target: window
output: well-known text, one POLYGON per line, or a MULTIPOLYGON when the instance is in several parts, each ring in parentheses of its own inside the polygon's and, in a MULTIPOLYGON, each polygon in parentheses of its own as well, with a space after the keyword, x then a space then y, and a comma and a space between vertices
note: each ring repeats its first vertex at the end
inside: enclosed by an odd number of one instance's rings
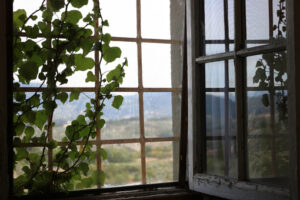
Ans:
MULTIPOLYGON (((103 17, 109 20, 110 25, 106 31, 113 35, 111 43, 122 48, 123 55, 129 59, 129 67, 125 70, 126 76, 123 83, 116 93, 124 96, 124 102, 120 110, 113 110, 110 106, 111 102, 107 102, 107 106, 104 111, 105 127, 97 132, 97 138, 91 141, 94 149, 104 148, 107 152, 108 160, 102 160, 98 155, 95 163, 90 163, 90 170, 103 170, 106 176, 104 187, 111 187, 155 183, 174 182, 178 180, 179 149, 182 73, 182 51, 184 8, 184 1, 180 0, 100 0, 103 17)), ((58 141, 58 146, 64 146, 63 135, 63 130, 71 121, 73 116, 76 116, 84 111, 85 105, 95 94, 97 86, 85 82, 86 73, 76 72, 66 84, 58 87, 63 91, 70 92, 76 89, 80 90, 79 101, 63 104, 59 103, 53 117, 56 126, 51 127, 49 138, 58 141)), ((32 0, 24 2, 20 0, 14 0, 14 10, 23 9, 30 13, 37 9, 42 1, 32 0)), ((25 148, 30 152, 39 154, 43 151, 40 146, 29 141, 23 142, 14 148, 25 148)), ((37 79, 28 85, 23 85, 19 90, 29 95, 36 91, 40 83, 37 79)), ((23 173, 22 168, 27 165, 25 160, 18 161, 14 173, 15 179, 23 173)), ((47 161, 49 170, 53 170, 53 157, 56 152, 51 149, 47 149, 47 161)), ((83 7, 82 12, 86 13, 93 9, 93 1, 90 0, 88 5, 83 7)), ((96 180, 96 184, 91 184, 89 188, 101 188, 100 181, 96 180)), ((92 58, 98 57, 100 52, 96 51, 87 55, 92 58)), ((105 70, 112 68, 115 63, 104 66, 105 70)), ((87 189, 79 184, 75 189, 87 189)), ((76 147, 80 149, 82 144, 78 142, 76 147)), ((35 41, 41 42, 43 35, 35 41)), ((28 38, 24 35, 24 40, 28 38)))
POLYGON ((189 112, 189 136, 193 144, 189 149, 189 165, 190 186, 193 190, 231 199, 288 199, 288 175, 289 170, 288 119, 287 57, 286 28, 286 1, 268 0, 259 1, 247 0, 239 1, 229 0, 201 1, 189 1, 190 17, 190 34, 191 40, 189 64, 189 85, 190 91, 189 105, 193 105, 189 112), (262 187, 269 188, 271 192, 264 192, 262 187))

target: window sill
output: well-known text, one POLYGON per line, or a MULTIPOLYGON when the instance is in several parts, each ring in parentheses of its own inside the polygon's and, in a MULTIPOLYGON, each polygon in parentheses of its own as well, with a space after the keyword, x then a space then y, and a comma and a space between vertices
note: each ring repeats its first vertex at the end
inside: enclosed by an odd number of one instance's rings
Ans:
POLYGON ((277 187, 266 185, 250 182, 244 182, 238 181, 234 179, 212 175, 202 174, 196 174, 193 179, 193 190, 199 192, 206 194, 224 198, 235 200, 241 199, 246 200, 289 200, 289 189, 282 187, 277 187))

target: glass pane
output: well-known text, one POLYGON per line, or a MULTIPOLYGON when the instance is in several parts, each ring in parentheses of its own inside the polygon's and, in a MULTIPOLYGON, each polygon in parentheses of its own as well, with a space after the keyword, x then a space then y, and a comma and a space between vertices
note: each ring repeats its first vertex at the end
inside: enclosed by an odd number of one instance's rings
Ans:
POLYGON ((264 41, 268 43, 273 42, 280 40, 285 39, 286 35, 286 13, 285 6, 286 2, 277 0, 272 1, 264 0, 246 0, 246 6, 247 36, 247 40, 259 40, 264 41), (270 12, 271 9, 271 14, 270 12))
POLYGON ((164 92, 158 93, 144 93, 144 117, 145 137, 171 137, 180 135, 180 119, 181 115, 180 111, 181 103, 181 94, 164 92))
POLYGON ((109 33, 113 36, 126 37, 136 37, 137 30, 136 27, 136 0, 101 0, 100 2, 100 6, 102 9, 102 16, 106 19, 107 19, 109 23, 109 27, 104 27, 104 32, 108 32, 109 33))
POLYGON ((177 142, 157 142, 153 143, 146 143, 146 173, 147 183, 154 183, 173 182, 178 180, 179 147, 179 143, 177 142))
POLYGON ((206 147, 207 153, 206 152, 207 160, 207 173, 217 175, 225 175, 225 159, 224 146, 221 139, 221 141, 207 141, 206 147))
POLYGON ((107 152, 107 160, 104 160, 102 164, 102 169, 104 172, 106 177, 104 187, 112 187, 130 185, 134 185, 141 184, 141 176, 140 145, 139 143, 135 143, 131 144, 121 144, 107 145, 103 145, 103 149, 107 152))
POLYGON ((184 0, 141 0, 141 24, 142 37, 145 38, 164 39, 181 40, 183 39, 184 11, 184 0))
POLYGON ((116 139, 135 138, 139 138, 140 131, 139 112, 139 102, 137 93, 127 92, 122 93, 117 93, 114 95, 122 95, 124 99, 120 109, 116 109, 111 106, 113 98, 107 102, 106 101, 106 106, 103 111, 104 115, 103 117, 106 121, 106 125, 102 128, 101 133, 102 139, 116 139))
POLYGON ((224 26, 224 1, 222 0, 217 0, 213 1, 209 0, 205 0, 205 36, 206 40, 210 40, 225 39, 224 26))
POLYGON ((235 69, 234 60, 229 60, 228 63, 229 81, 229 87, 231 88, 235 88, 235 83, 236 85, 235 80, 235 69))
POLYGON ((215 92, 213 93, 207 92, 206 95, 206 135, 209 136, 224 136, 225 134, 225 104, 224 93, 219 93, 215 92))
MULTIPOLYGON (((56 141, 61 141, 63 137, 66 137, 65 132, 66 127, 71 124, 72 121, 76 119, 78 115, 85 114, 84 111, 86 109, 85 105, 89 102, 91 98, 94 98, 94 93, 90 92, 84 92, 80 93, 79 99, 71 102, 67 101, 64 105, 60 101, 56 101, 58 105, 54 112, 53 117, 53 121, 55 124, 55 126, 53 126, 53 139, 58 140, 56 141)), ((67 94, 70 96, 70 93, 67 94)))
POLYGON ((182 73, 182 62, 181 45, 157 44, 151 44, 144 43, 142 46, 143 73, 143 87, 150 87, 158 88, 156 87, 165 88, 171 88, 181 87, 182 73))
POLYGON ((120 48, 121 48, 122 52, 121 58, 115 60, 114 62, 106 64, 103 64, 102 67, 103 72, 105 72, 114 68, 119 64, 123 63, 125 56, 128 60, 128 66, 125 66, 125 77, 123 80, 123 84, 122 82, 121 87, 138 87, 138 79, 137 60, 137 47, 136 43, 128 42, 111 42, 111 46, 116 46, 120 48))
POLYGON ((246 0, 246 12, 247 32, 247 39, 250 40, 268 40, 269 38, 269 10, 268 5, 269 7, 269 1, 267 0, 246 0))
POLYGON ((228 36, 229 34, 229 39, 234 39, 235 37, 234 38, 235 33, 233 32, 235 32, 234 25, 235 27, 234 22, 234 0, 228 0, 228 24, 229 32, 228 36))
POLYGON ((206 55, 210 55, 220 53, 224 53, 225 51, 225 45, 223 44, 207 44, 205 45, 206 51, 206 55))
POLYGON ((288 119, 287 110, 288 103, 287 98, 287 89, 286 52, 276 52, 268 54, 253 56, 247 58, 247 65, 248 78, 254 77, 249 81, 248 79, 248 144, 249 164, 249 178, 258 181, 268 181, 274 183, 284 184, 280 178, 287 177, 288 173, 289 157, 287 135, 288 130, 287 123, 288 119))
POLYGON ((205 64, 205 75, 206 79, 205 84, 206 82, 206 88, 224 88, 225 86, 225 72, 224 61, 220 61, 218 62, 214 62, 205 64))

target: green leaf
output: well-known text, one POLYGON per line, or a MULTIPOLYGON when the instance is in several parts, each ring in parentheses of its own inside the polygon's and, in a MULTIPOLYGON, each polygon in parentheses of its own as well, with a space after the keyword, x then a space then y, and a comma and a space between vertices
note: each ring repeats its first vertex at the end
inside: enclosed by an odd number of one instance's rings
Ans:
POLYGON ((43 127, 46 122, 47 122, 48 118, 48 117, 45 111, 44 110, 41 110, 37 111, 36 115, 35 124, 41 131, 43 127))
POLYGON ((103 119, 99 119, 101 120, 97 120, 96 124, 97 128, 101 129, 101 127, 102 129, 105 124, 105 120, 103 119))
POLYGON ((63 93, 59 93, 57 96, 57 100, 58 99, 64 104, 68 98, 68 94, 65 92, 61 92, 63 93))
POLYGON ((75 71, 84 71, 90 69, 92 69, 94 66, 94 60, 92 58, 84 57, 83 55, 75 54, 74 57, 74 63, 76 67, 75 71))
POLYGON ((53 14, 52 10, 48 8, 49 9, 47 9, 43 12, 42 16, 44 20, 44 21, 49 22, 51 22, 53 15, 53 14))
POLYGON ((14 25, 16 25, 18 27, 22 27, 27 17, 26 15, 26 11, 23 9, 19 9, 13 13, 13 21, 14 25))
POLYGON ((65 6, 65 0, 49 0, 50 4, 54 11, 58 11, 65 6))
POLYGON ((117 47, 108 47, 108 49, 107 47, 103 53, 103 59, 108 63, 112 62, 118 58, 122 57, 121 56, 121 52, 122 53, 121 49, 117 47))
POLYGON ((85 82, 95 82, 97 79, 95 75, 94 76, 93 72, 89 71, 87 74, 87 79, 86 77, 85 82))
POLYGON ((99 179, 96 179, 100 181, 100 185, 104 185, 105 179, 105 173, 101 170, 97 170, 97 178, 99 179))
POLYGON ((120 78, 121 74, 121 65, 118 65, 115 69, 110 71, 107 75, 106 78, 108 82, 111 82, 112 80, 116 80, 120 78))
POLYGON ((81 162, 79 165, 80 170, 84 173, 84 174, 86 177, 89 170, 89 165, 87 163, 81 162))
POLYGON ((113 102, 112 101, 112 106, 117 109, 119 109, 123 102, 123 98, 124 99, 122 96, 118 95, 119 96, 115 96, 113 102))
POLYGON ((31 138, 34 134, 34 128, 33 128, 29 126, 27 128, 26 126, 25 133, 26 137, 31 138))
POLYGON ((25 148, 15 148, 16 150, 16 158, 15 156, 16 161, 22 160, 28 157, 28 153, 25 148))
POLYGON ((76 8, 81 8, 83 6, 88 4, 88 0, 72 0, 71 3, 72 6, 76 8))
POLYGON ((32 80, 36 79, 38 72, 38 67, 35 62, 29 61, 20 66, 19 72, 19 76, 20 76, 24 79, 25 79, 28 84, 31 80, 32 80))
POLYGON ((72 11, 68 11, 67 14, 67 16, 65 12, 62 13, 61 18, 61 19, 65 19, 65 21, 75 25, 76 24, 77 24, 82 17, 82 15, 80 11, 76 10, 70 10, 72 11))
POLYGON ((262 102, 265 107, 268 107, 269 105, 269 98, 268 94, 263 94, 262 98, 262 102))
POLYGON ((78 89, 73 89, 70 95, 70 100, 68 101, 72 102, 74 100, 78 100, 80 94, 80 90, 78 89))
POLYGON ((107 159, 107 152, 103 149, 101 148, 97 150, 97 153, 100 154, 104 161, 105 160, 107 159))
POLYGON ((14 130, 15 130, 17 136, 20 136, 23 132, 25 128, 25 127, 24 123, 18 123, 15 128, 14 130))
POLYGON ((104 20, 102 24, 104 26, 109 26, 109 24, 107 20, 104 20))
POLYGON ((107 33, 105 35, 104 34, 102 39, 105 44, 106 42, 106 45, 110 45, 109 44, 111 40, 111 35, 107 33))

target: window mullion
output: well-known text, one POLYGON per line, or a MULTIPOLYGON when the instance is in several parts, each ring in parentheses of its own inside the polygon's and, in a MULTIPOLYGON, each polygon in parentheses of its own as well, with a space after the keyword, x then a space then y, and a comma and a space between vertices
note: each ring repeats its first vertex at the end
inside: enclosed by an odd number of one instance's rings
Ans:
MULTIPOLYGON (((238 159, 238 180, 243 181, 247 180, 248 176, 248 169, 247 138, 247 103, 246 80, 246 63, 245 58, 236 55, 235 60, 235 67, 236 89, 236 101, 237 123, 237 137, 238 159)), ((235 13, 235 50, 236 52, 240 50, 244 49, 245 45, 246 33, 246 4, 245 0, 236 0, 234 5, 235 13)))

